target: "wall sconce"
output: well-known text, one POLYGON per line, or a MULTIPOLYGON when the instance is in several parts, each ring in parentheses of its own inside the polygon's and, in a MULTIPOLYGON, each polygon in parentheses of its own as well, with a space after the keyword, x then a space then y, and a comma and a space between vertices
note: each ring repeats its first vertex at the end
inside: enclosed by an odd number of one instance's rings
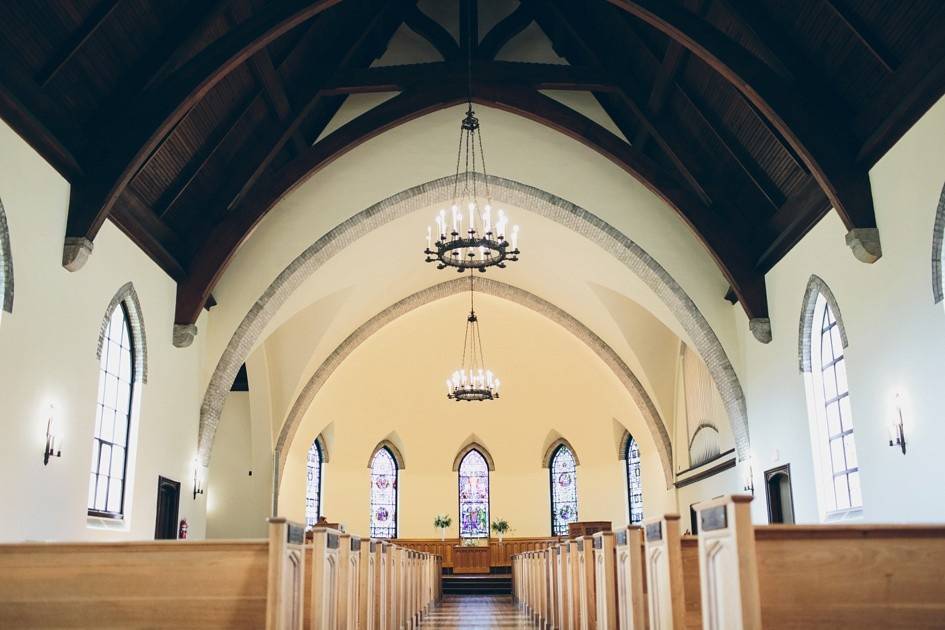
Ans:
POLYGON ((205 494, 205 485, 200 473, 201 466, 197 460, 194 460, 194 467, 193 494, 193 499, 196 500, 197 496, 205 494))
POLYGON ((61 438, 55 434, 54 430, 53 409, 53 405, 50 405, 50 413, 47 424, 46 443, 43 456, 44 466, 48 464, 51 457, 61 457, 61 438))
POLYGON ((743 463, 743 491, 747 492, 754 495, 753 469, 752 468, 752 458, 750 454, 743 463))
POLYGON ((889 427, 889 446, 900 446, 902 454, 906 454, 906 440, 904 434, 904 429, 901 405, 901 397, 898 393, 896 396, 896 416, 889 427))

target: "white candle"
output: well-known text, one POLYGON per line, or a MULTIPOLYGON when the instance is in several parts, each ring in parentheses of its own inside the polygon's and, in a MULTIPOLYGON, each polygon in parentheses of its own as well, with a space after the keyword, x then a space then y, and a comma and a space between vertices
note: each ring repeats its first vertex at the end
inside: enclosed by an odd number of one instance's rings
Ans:
POLYGON ((428 226, 427 229, 426 240, 427 244, 427 248, 428 250, 432 248, 432 230, 431 226, 428 226))
POLYGON ((519 225, 514 225, 512 229, 512 239, 511 241, 513 249, 517 249, 518 238, 519 230, 519 225))

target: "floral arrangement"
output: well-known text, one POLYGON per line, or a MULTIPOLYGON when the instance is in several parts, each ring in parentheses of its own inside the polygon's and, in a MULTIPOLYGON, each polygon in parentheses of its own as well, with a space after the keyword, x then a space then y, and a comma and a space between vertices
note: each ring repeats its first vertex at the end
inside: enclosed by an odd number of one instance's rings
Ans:
POLYGON ((510 525, 506 520, 502 519, 495 519, 491 525, 491 529, 501 537, 510 531, 510 525))
POLYGON ((452 523, 452 518, 448 515, 435 515, 434 526, 435 528, 442 529, 450 527, 452 523))

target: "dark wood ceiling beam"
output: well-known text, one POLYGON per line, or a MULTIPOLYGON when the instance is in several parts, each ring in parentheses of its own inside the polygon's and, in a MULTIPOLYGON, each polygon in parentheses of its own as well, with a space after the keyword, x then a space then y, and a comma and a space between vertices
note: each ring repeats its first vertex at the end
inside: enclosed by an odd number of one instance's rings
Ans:
POLYGON ((102 0, 94 8, 77 31, 70 36, 66 44, 57 51, 36 75, 36 82, 41 87, 45 87, 69 62, 84 45, 97 31, 119 5, 120 0, 102 0))
MULTIPOLYGON (((425 85, 392 98, 344 125, 313 145, 309 151, 272 173, 217 224, 192 262, 187 278, 179 284, 176 323, 193 323, 211 291, 238 247, 267 212, 288 192, 307 178, 354 148, 394 127, 429 113, 464 102, 467 97, 466 82, 425 85)), ((473 98, 475 102, 514 113, 554 129, 596 151, 635 177, 674 208, 705 244, 734 288, 750 317, 766 317, 767 310, 763 276, 751 270, 751 258, 745 256, 740 242, 715 212, 704 204, 673 176, 648 159, 632 151, 626 142, 581 114, 534 90, 482 83, 473 78, 473 98)))
POLYGON ((408 12, 404 22, 406 26, 433 46, 446 61, 453 61, 459 58, 460 54, 459 46, 451 34, 440 24, 428 16, 414 5, 408 12))
POLYGON ((179 235, 153 213, 131 188, 127 188, 122 197, 122 203, 117 205, 112 219, 116 226, 150 257, 173 279, 179 280, 185 275, 180 256, 183 247, 179 235))
MULTIPOLYGON (((284 84, 276 69, 268 52, 264 49, 260 51, 250 59, 250 65, 254 75, 261 86, 266 97, 278 120, 282 123, 287 123, 294 116, 284 84)), ((297 129, 290 137, 296 152, 304 151, 308 145, 297 129)))
POLYGON ((474 56, 479 44, 478 0, 459 0, 459 25, 460 47, 462 57, 465 58, 470 55, 474 56))
MULTIPOLYGON (((93 240, 117 200, 133 177, 166 136, 204 95, 232 71, 279 36, 340 2, 340 0, 288 0, 268 5, 257 14, 214 42, 137 99, 137 105, 101 132, 97 141, 92 142, 95 168, 73 186, 66 232, 67 243, 76 239, 93 240)), ((75 263, 64 255, 64 265, 75 263)))
POLYGON ((69 141, 70 134, 65 130, 67 118, 55 102, 40 91, 31 78, 24 76, 13 63, 0 63, 0 117, 21 136, 49 163, 68 181, 73 182, 82 175, 83 170, 75 152, 73 143, 69 141))
POLYGON ((230 209, 240 201, 269 167, 291 136, 298 133, 300 126, 318 102, 321 85, 338 70, 359 62, 371 63, 381 53, 403 20, 406 12, 415 5, 416 0, 395 0, 375 8, 371 17, 352 20, 352 30, 347 34, 335 34, 334 45, 345 51, 334 63, 329 64, 325 60, 306 77, 309 84, 297 100, 299 104, 294 109, 294 115, 272 131, 271 140, 255 143, 247 149, 254 155, 244 162, 256 165, 243 181, 235 180, 224 188, 222 201, 225 208, 230 209), (378 35, 377 30, 384 31, 378 35))
MULTIPOLYGON (((552 64, 474 60, 472 67, 473 76, 483 81, 493 83, 510 83, 542 90, 559 90, 609 92, 615 90, 611 76, 599 68, 552 64)), ((366 68, 353 68, 341 71, 324 84, 321 94, 342 94, 396 92, 407 90, 421 83, 464 80, 469 75, 466 63, 433 62, 420 64, 366 68)))
POLYGON ((494 59, 504 46, 510 42, 513 38, 522 32, 534 21, 532 13, 525 4, 520 4, 513 12, 504 18, 489 30, 483 38, 477 49, 477 58, 489 60, 494 59))
POLYGON ((856 38, 877 61, 890 73, 895 72, 899 62, 895 55, 880 41, 866 24, 845 4, 844 0, 822 0, 846 26, 856 38))
POLYGON ((868 172, 856 159, 857 143, 846 121, 835 119, 827 108, 817 106, 820 101, 817 94, 806 94, 798 85, 788 83, 760 60, 703 19, 684 9, 661 0, 608 0, 612 4, 647 23, 685 46, 720 74, 757 106, 801 156, 841 217, 848 229, 876 229, 876 222, 868 172))
POLYGON ((831 204, 815 179, 809 179, 803 188, 786 201, 766 226, 769 244, 758 258, 755 268, 762 273, 766 273, 802 239, 829 211, 831 204))

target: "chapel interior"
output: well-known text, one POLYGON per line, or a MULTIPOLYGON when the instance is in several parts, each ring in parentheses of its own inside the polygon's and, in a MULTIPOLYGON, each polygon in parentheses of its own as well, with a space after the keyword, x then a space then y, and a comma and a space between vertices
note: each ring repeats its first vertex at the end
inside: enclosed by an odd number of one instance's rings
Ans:
POLYGON ((932 0, 11 0, 0 3, 0 620, 0 628, 259 628, 286 630, 407 630, 417 628, 535 628, 563 630, 945 628, 945 485, 940 481, 945 353, 945 1, 932 0))

